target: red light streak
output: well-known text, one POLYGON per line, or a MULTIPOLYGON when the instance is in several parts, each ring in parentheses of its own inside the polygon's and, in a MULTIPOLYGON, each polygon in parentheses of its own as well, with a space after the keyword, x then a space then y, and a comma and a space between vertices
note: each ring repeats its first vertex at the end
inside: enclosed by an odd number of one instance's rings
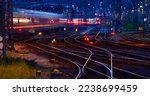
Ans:
POLYGON ((49 24, 45 25, 28 25, 20 26, 16 26, 12 27, 15 29, 19 29, 32 28, 45 27, 53 26, 52 25, 51 23, 51 25, 49 24))

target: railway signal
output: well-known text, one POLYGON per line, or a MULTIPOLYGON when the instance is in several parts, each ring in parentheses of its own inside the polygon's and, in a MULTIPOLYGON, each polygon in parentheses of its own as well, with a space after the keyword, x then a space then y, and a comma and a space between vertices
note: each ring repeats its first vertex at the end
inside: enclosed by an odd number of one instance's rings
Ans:
POLYGON ((89 41, 89 38, 87 37, 84 38, 85 41, 89 41))
POLYGON ((143 31, 145 29, 143 27, 139 27, 138 29, 139 31, 143 31))
POLYGON ((111 35, 114 36, 116 35, 116 32, 111 32, 111 35))
POLYGON ((90 40, 90 38, 86 35, 84 36, 83 37, 84 41, 85 41, 89 42, 90 40))

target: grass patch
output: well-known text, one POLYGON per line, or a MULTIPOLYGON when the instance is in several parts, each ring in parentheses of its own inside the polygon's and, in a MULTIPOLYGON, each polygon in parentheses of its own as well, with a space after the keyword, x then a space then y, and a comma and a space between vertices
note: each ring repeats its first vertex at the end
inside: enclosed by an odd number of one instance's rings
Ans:
POLYGON ((35 63, 31 62, 30 63, 34 63, 33 64, 31 67, 29 63, 29 62, 28 62, 25 61, 18 58, 8 58, 6 62, 5 63, 3 59, 0 59, 0 78, 3 79, 33 79, 37 77, 35 77, 36 75, 36 68, 33 66, 34 64, 35 63))

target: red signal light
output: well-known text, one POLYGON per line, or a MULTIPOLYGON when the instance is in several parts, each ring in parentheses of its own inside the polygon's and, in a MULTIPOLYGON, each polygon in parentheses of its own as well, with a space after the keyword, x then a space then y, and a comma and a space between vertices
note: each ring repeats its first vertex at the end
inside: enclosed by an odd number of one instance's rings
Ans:
POLYGON ((90 39, 87 37, 84 38, 85 41, 89 41, 90 39))
POLYGON ((91 45, 95 44, 93 42, 89 42, 90 46, 91 45))
POLYGON ((111 32, 111 35, 114 35, 112 36, 116 35, 116 32, 111 32))
POLYGON ((139 31, 143 31, 145 29, 143 27, 139 27, 138 29, 139 31))

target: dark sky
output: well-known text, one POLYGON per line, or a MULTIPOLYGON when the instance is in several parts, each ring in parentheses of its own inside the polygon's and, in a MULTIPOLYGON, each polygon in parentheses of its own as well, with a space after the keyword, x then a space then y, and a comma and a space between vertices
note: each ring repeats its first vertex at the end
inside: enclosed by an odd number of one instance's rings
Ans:
MULTIPOLYGON (((70 3, 74 3, 74 4, 80 4, 86 1, 87 3, 90 3, 95 5, 95 4, 100 4, 98 2, 103 1, 103 0, 95 0, 93 1, 93 0, 12 0, 15 1, 16 3, 24 3, 24 2, 43 2, 44 1, 45 3, 61 3, 61 4, 70 4, 70 3)), ((105 1, 105 0, 104 1, 105 1)), ((108 1, 109 1, 109 0, 108 1)))

